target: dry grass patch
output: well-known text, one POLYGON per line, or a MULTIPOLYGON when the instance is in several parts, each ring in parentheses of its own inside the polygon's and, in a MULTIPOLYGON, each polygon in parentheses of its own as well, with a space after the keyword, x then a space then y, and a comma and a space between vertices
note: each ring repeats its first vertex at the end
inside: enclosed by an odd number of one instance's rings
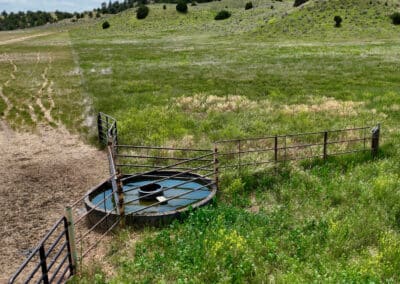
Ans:
POLYGON ((237 95, 230 95, 222 97, 212 95, 200 94, 196 94, 191 97, 181 97, 175 100, 176 105, 181 108, 185 111, 190 112, 236 112, 242 110, 246 110, 257 109, 261 107, 264 109, 273 109, 269 102, 265 100, 261 101, 254 101, 250 100, 246 97, 237 95))
POLYGON ((343 116, 354 116, 359 114, 359 108, 364 105, 364 102, 345 101, 341 101, 331 97, 324 97, 320 98, 311 98, 310 104, 301 104, 287 105, 283 105, 282 108, 283 113, 288 114, 305 113, 309 113, 328 112, 336 115, 343 116))

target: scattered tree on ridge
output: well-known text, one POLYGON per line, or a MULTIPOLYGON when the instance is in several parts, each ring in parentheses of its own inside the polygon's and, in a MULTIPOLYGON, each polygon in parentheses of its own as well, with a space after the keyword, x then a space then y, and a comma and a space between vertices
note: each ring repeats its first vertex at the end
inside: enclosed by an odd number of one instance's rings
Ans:
POLYGON ((341 16, 336 15, 334 18, 335 23, 335 27, 341 27, 342 20, 341 16))
POLYGON ((188 7, 185 1, 181 0, 180 2, 179 0, 176 6, 176 10, 181 13, 187 13, 188 9, 188 7))
POLYGON ((248 10, 253 8, 253 6, 252 2, 247 2, 245 6, 245 10, 248 10))
POLYGON ((215 17, 215 20, 223 20, 228 18, 232 15, 231 14, 230 12, 225 10, 221 10, 215 17))
POLYGON ((389 17, 392 19, 392 23, 395 25, 400 25, 400 12, 396 12, 394 13, 389 17))
POLYGON ((140 5, 136 12, 136 15, 137 19, 144 19, 148 16, 149 12, 149 8, 145 5, 140 5))
POLYGON ((110 26, 109 22, 107 21, 106 21, 102 24, 102 28, 104 29, 108 29, 110 26))

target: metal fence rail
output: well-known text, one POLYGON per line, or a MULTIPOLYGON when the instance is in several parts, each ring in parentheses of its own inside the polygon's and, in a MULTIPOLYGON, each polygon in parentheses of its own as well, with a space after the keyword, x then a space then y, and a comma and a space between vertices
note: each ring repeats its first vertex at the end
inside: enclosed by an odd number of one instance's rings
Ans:
MULTIPOLYGON (((158 206, 172 200, 183 198, 191 193, 205 189, 215 185, 215 178, 214 166, 215 160, 213 151, 208 149, 200 149, 161 147, 146 146, 116 145, 117 150, 112 152, 119 154, 115 154, 115 165, 124 175, 128 179, 138 176, 152 178, 152 182, 148 183, 147 185, 157 184, 172 179, 177 179, 181 181, 173 186, 166 186, 161 189, 163 194, 168 192, 169 197, 162 200, 129 212, 130 215, 138 214, 144 211, 158 206), (200 181, 201 180, 210 180, 209 184, 183 192, 175 193, 173 189, 180 189, 184 188, 191 183, 200 181), (172 171, 172 173, 167 175, 159 175, 164 171, 172 171)), ((127 206, 139 202, 140 199, 148 197, 153 193, 125 201, 123 206, 127 206)), ((140 189, 141 186, 134 186, 124 189, 124 194, 140 189)))
POLYGON ((179 188, 185 188, 187 184, 202 180, 201 186, 177 193, 162 200, 137 209, 128 213, 134 215, 170 200, 178 199, 196 191, 212 186, 218 188, 220 171, 224 170, 265 167, 279 163, 316 158, 326 159, 330 156, 334 156, 360 152, 371 152, 373 156, 377 155, 380 142, 380 124, 373 128, 365 127, 305 133, 219 141, 214 143, 214 149, 199 149, 145 146, 118 145, 117 120, 103 113, 98 114, 98 130, 99 142, 107 147, 110 175, 107 181, 112 189, 93 205, 91 209, 86 209, 85 203, 88 193, 66 209, 65 216, 59 219, 12 277, 8 283, 62 283, 76 273, 85 258, 89 257, 94 249, 106 235, 118 225, 124 226, 125 207, 130 205, 140 199, 125 200, 125 193, 138 189, 139 185, 123 189, 123 182, 136 177, 150 177, 152 185, 173 178, 179 179, 179 183, 161 188, 164 193, 179 188), (86 222, 92 212, 99 207, 106 213, 91 226, 86 222), (113 207, 105 206, 111 200, 113 207))
POLYGON ((208 149, 173 148, 169 147, 138 146, 124 145, 115 145, 114 148, 115 167, 122 173, 126 175, 130 175, 137 172, 148 174, 150 171, 161 170, 175 170, 192 172, 194 168, 197 168, 198 173, 208 173, 213 171, 213 167, 201 167, 208 163, 213 163, 213 154, 212 150, 208 149))
POLYGON ((70 224, 65 216, 57 221, 35 249, 32 252, 9 281, 9 283, 62 283, 67 279, 74 274, 75 267, 71 251, 70 232, 70 224))
POLYGON ((99 245, 100 241, 118 225, 122 218, 112 218, 111 214, 119 214, 124 213, 119 211, 118 202, 119 198, 118 194, 120 194, 117 183, 118 179, 118 173, 117 173, 114 165, 113 150, 113 144, 112 140, 108 140, 110 144, 107 147, 107 153, 109 161, 110 172, 110 176, 109 180, 111 184, 112 190, 110 193, 104 193, 103 198, 95 203, 94 207, 88 210, 85 207, 84 199, 88 197, 88 193, 68 208, 71 212, 71 218, 76 238, 76 262, 82 264, 85 257, 89 256, 91 251, 99 245), (86 222, 92 212, 99 208, 104 209, 107 214, 95 223, 90 225, 86 222), (108 208, 106 204, 110 199, 114 205, 112 208, 108 208))
POLYGON ((216 142, 214 147, 218 154, 219 166, 220 169, 229 169, 231 168, 240 169, 248 167, 259 167, 271 165, 279 163, 317 158, 327 159, 328 157, 360 152, 366 152, 370 151, 372 155, 376 155, 379 147, 380 125, 373 128, 369 127, 364 127, 325 131, 272 136, 257 138, 242 139, 224 140, 216 142))
POLYGON ((112 143, 116 145, 118 144, 118 134, 117 123, 116 119, 108 115, 101 112, 99 112, 97 117, 98 135, 99 140, 100 144, 105 145, 103 146, 107 145, 111 138, 112 143))
MULTIPOLYGON (((113 190, 110 194, 105 195, 103 199, 97 202, 92 210, 86 210, 84 200, 89 195, 85 195, 65 210, 65 216, 61 217, 24 262, 15 274, 10 278, 9 283, 64 283, 72 276, 76 274, 83 262, 98 245, 104 237, 114 229, 120 222, 120 218, 113 219, 109 218, 112 213, 119 213, 117 205, 108 210, 108 214, 92 225, 88 226, 87 218, 91 212, 97 208, 104 208, 107 200, 117 198, 117 184, 112 182, 113 190)), ((110 180, 117 181, 117 175, 113 162, 113 147, 108 145, 107 150, 110 161, 110 180)))

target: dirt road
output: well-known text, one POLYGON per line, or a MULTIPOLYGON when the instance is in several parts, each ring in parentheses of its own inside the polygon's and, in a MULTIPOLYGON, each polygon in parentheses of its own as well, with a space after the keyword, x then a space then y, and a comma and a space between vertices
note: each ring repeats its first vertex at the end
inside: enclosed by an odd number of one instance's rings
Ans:
POLYGON ((5 45, 14 43, 21 42, 26 40, 35 38, 45 36, 52 34, 54 33, 52 32, 46 32, 48 33, 43 33, 37 34, 26 36, 15 38, 3 41, 0 41, 0 45, 5 45))

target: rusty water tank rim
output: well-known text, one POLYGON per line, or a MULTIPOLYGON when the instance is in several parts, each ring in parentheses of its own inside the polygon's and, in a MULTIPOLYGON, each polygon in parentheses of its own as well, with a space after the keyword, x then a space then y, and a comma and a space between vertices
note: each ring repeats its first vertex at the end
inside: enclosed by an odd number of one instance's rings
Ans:
MULTIPOLYGON (((190 208, 195 209, 211 203, 216 195, 217 189, 215 185, 209 185, 210 193, 206 198, 202 199, 195 203, 191 204, 191 206, 179 208, 170 211, 162 212, 143 212, 139 214, 126 214, 126 221, 128 225, 143 225, 157 223, 159 221, 167 223, 176 218, 180 219, 181 214, 189 210, 190 208)), ((104 214, 109 214, 111 219, 116 218, 119 216, 115 211, 110 212, 101 207, 103 206, 96 206, 96 204, 92 203, 91 197, 107 189, 111 186, 111 179, 106 179, 100 184, 88 191, 84 200, 86 210, 93 210, 88 218, 90 223, 98 221, 106 215, 104 214)), ((204 185, 212 182, 212 179, 201 177, 200 175, 191 173, 182 173, 182 177, 196 177, 200 178, 199 182, 204 185)), ((167 171, 157 171, 153 173, 154 175, 158 174, 163 176, 168 175, 175 175, 181 172, 176 171, 167 171)), ((139 180, 143 177, 139 175, 138 176, 124 175, 125 182, 135 180, 139 180)))

